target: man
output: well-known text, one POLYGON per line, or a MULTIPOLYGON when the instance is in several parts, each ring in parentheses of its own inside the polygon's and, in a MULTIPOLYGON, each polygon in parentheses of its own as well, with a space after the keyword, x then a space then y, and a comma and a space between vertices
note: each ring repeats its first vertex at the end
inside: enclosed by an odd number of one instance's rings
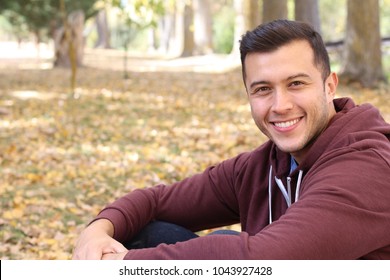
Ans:
POLYGON ((81 234, 74 252, 74 259, 301 259, 390 259, 390 125, 386 123, 375 108, 368 104, 357 106, 348 98, 334 99, 338 82, 337 75, 330 71, 328 54, 319 34, 306 24, 287 20, 278 20, 260 26, 243 36, 240 47, 243 77, 254 121, 259 128, 270 140, 251 152, 244 153, 207 169, 204 173, 193 176, 170 186, 160 185, 150 188, 134 191, 108 206, 81 234), (198 231, 210 228, 237 223, 241 224, 242 232, 235 234, 213 234, 196 238, 195 234, 182 238, 180 234, 175 242, 156 242, 157 247, 147 248, 145 240, 159 236, 164 237, 167 233, 153 233, 156 228, 172 228, 172 234, 198 231), (164 221, 170 224, 162 224, 154 221, 164 221))

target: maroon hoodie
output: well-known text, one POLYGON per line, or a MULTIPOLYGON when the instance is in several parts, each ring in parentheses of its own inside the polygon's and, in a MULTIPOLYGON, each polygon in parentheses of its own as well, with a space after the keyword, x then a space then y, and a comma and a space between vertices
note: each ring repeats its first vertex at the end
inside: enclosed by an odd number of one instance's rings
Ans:
POLYGON ((178 224, 194 231, 236 223, 240 223, 242 228, 240 235, 214 235, 201 237, 171 245, 162 244, 155 248, 130 250, 124 259, 360 259, 390 259, 390 125, 386 123, 375 108, 368 104, 356 106, 351 99, 343 98, 334 101, 337 113, 325 131, 320 135, 312 146, 305 160, 290 174, 290 155, 279 150, 270 140, 252 152, 244 153, 210 168, 199 174, 169 186, 161 185, 132 192, 116 201, 103 210, 97 217, 111 219, 115 229, 114 239, 122 242, 130 239, 143 227, 152 220, 161 220, 178 224))

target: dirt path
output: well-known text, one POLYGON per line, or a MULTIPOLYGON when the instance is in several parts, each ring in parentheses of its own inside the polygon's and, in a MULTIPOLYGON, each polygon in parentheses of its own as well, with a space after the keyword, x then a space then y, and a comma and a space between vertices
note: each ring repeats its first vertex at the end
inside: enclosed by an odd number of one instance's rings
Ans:
MULTIPOLYGON (((228 71, 239 66, 240 62, 238 56, 212 54, 203 56, 197 56, 182 58, 168 57, 156 54, 146 54, 128 53, 127 70, 136 72, 173 71, 212 72, 217 73, 228 71)), ((39 50, 34 43, 23 43, 19 45, 17 42, 0 42, 0 69, 51 69, 54 55, 52 45, 44 44, 40 44, 39 50)), ((86 48, 84 56, 84 66, 102 69, 123 71, 125 54, 123 51, 110 49, 94 49, 86 48)))

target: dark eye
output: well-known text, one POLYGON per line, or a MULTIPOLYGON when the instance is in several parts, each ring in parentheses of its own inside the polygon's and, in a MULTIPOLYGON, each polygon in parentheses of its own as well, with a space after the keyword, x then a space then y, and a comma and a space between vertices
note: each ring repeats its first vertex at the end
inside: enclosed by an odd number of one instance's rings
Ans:
POLYGON ((271 90, 271 88, 266 86, 261 86, 263 87, 259 87, 255 88, 252 92, 252 95, 256 94, 260 95, 264 95, 270 92, 271 90))
POLYGON ((300 81, 294 81, 290 83, 291 84, 289 85, 294 87, 303 85, 304 83, 300 81))

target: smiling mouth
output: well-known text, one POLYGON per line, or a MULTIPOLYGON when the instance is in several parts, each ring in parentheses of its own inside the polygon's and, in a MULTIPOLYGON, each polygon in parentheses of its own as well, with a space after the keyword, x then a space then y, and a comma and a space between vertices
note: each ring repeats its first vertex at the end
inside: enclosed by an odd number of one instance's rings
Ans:
POLYGON ((302 118, 297 118, 297 119, 284 122, 273 122, 274 125, 279 128, 287 128, 292 126, 299 122, 301 119, 302 118))

